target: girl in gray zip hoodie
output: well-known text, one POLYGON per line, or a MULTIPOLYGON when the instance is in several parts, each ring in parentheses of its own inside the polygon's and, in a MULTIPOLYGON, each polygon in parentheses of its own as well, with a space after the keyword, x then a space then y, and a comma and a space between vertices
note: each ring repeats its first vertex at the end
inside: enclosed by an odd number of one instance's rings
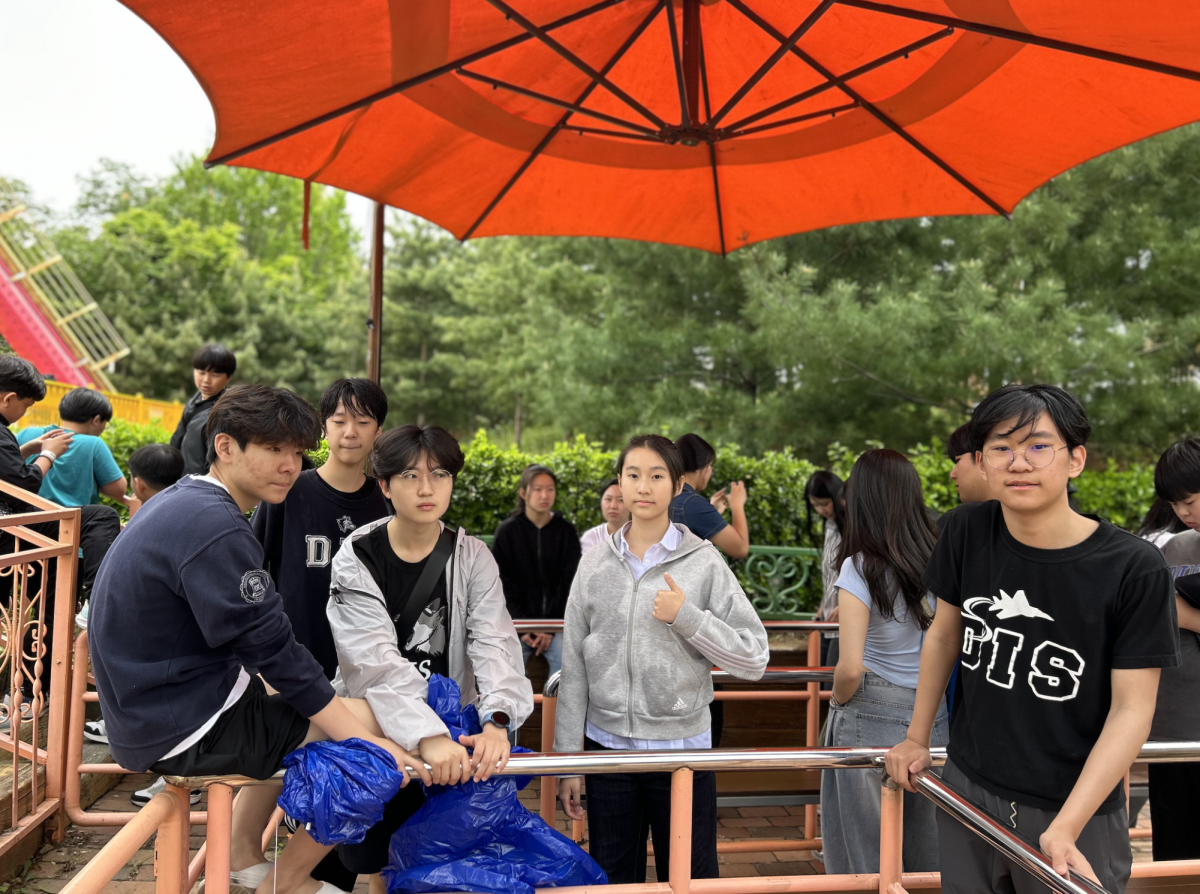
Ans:
MULTIPOLYGON (((406 425, 381 435, 371 453, 374 470, 397 515, 354 530, 335 555, 327 613, 340 666, 332 684, 337 692, 368 700, 387 738, 408 744, 430 767, 435 783, 448 784, 487 777, 509 757, 508 733, 525 722, 533 708, 532 686, 524 676, 520 644, 506 606, 496 563, 484 544, 461 529, 453 536, 440 521, 450 502, 454 478, 465 461, 457 443, 443 428, 406 425), (429 673, 437 671, 459 683, 463 704, 476 704, 484 732, 454 743, 445 725, 427 703, 429 673), (439 559, 438 542, 453 543, 436 584, 420 593, 420 576, 427 564, 439 559), (469 759, 464 744, 475 748, 469 759)), ((422 803, 417 787, 408 786, 386 807, 383 818, 360 844, 338 846, 342 862, 354 872, 371 875, 371 894, 384 892, 378 874, 387 861, 390 836, 422 803)))
MULTIPOLYGON (((739 678, 752 681, 761 678, 769 659, 766 631, 734 575, 714 546, 668 520, 670 503, 681 487, 683 460, 670 440, 657 435, 634 436, 617 461, 617 475, 631 522, 584 555, 572 587, 565 614, 562 677, 557 701, 555 751, 711 748, 709 705, 713 697, 711 670, 714 664, 739 678)), ((587 777, 590 854, 608 874, 610 885, 645 881, 645 840, 638 841, 642 817, 648 817, 657 866, 669 866, 670 774, 612 774, 587 777)), ((701 771, 693 775, 692 878, 717 878, 715 776, 701 771)), ((560 779, 559 794, 568 816, 582 820, 580 777, 560 779)))

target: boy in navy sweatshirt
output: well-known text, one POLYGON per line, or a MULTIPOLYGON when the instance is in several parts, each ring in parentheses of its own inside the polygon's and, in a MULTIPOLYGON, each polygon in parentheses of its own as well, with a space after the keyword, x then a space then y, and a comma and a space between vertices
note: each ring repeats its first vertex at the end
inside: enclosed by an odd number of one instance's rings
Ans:
MULTIPOLYGON (((242 386, 229 389, 211 410, 206 433, 209 474, 186 476, 139 511, 107 556, 93 592, 89 633, 91 656, 113 757, 127 769, 181 776, 238 774, 266 780, 281 768, 284 755, 312 740, 361 738, 388 749, 402 769, 408 765, 427 778, 423 765, 383 736, 365 700, 337 699, 319 663, 296 641, 245 514, 258 503, 283 501, 300 471, 303 451, 316 445, 321 426, 312 406, 289 392, 264 386, 242 386)), ((252 889, 299 894, 337 891, 309 875, 327 851, 301 829, 291 838, 276 878, 261 849, 261 837, 279 794, 277 785, 244 788, 234 815, 230 883, 252 889)))

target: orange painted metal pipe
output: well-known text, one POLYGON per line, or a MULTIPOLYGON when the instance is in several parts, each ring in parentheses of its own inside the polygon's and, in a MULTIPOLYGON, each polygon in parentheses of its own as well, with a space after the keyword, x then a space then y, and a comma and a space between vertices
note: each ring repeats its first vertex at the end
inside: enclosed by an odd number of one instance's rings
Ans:
POLYGON ((64 894, 98 894, 142 847, 145 841, 179 809, 176 796, 166 791, 158 794, 104 846, 63 889, 64 894))
POLYGON ((775 839, 740 838, 736 839, 722 839, 717 842, 717 853, 749 853, 817 850, 821 848, 821 840, 799 839, 775 839))
POLYGON ((1153 836, 1153 828, 1135 828, 1129 830, 1129 836, 1131 840, 1142 840, 1151 839, 1153 836))
POLYGON ((154 850, 156 885, 156 894, 184 894, 187 890, 188 859, 190 831, 188 821, 189 790, 168 784, 165 791, 175 802, 174 808, 160 827, 156 836, 154 850))
MULTIPOLYGON (((540 777, 540 815, 546 823, 553 827, 556 819, 557 807, 556 777, 540 777)), ((544 698, 542 704, 541 750, 546 753, 553 751, 554 730, 557 698, 544 698)))
POLYGON ((208 787, 208 811, 210 818, 206 831, 206 846, 205 889, 208 894, 229 894, 229 882, 232 824, 233 790, 229 785, 215 784, 208 787))
POLYGON ((671 793, 669 883, 673 894, 689 894, 691 882, 692 819, 693 797, 693 771, 689 769, 680 769, 673 772, 671 778, 671 793))
POLYGON ((903 833, 903 789, 891 779, 886 779, 881 788, 881 796, 879 874, 879 886, 881 891, 887 890, 894 884, 900 884, 902 875, 903 833))

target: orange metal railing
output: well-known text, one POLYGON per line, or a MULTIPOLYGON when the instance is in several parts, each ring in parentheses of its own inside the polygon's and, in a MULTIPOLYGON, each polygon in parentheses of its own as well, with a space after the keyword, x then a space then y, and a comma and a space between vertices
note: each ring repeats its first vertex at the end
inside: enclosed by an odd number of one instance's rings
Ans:
MULTIPOLYGON (((0 491, 29 505, 30 511, 0 517, 0 671, 7 672, 8 705, 0 705, 0 719, 10 719, 9 732, 0 734, 0 750, 10 757, 12 786, 9 822, 0 829, 0 856, 6 853, 61 810, 66 758, 68 673, 74 612, 80 509, 67 509, 1 481, 0 491), (48 616, 49 580, 55 578, 53 616, 48 616), (28 686, 32 692, 26 720, 21 709, 25 699, 22 692, 28 686), (59 669, 50 678, 49 692, 44 691, 50 665, 59 669), (28 792, 23 791, 23 778, 30 780, 28 792), (38 746, 45 731, 46 747, 38 746)), ((59 820, 51 835, 60 840, 66 824, 59 820)))

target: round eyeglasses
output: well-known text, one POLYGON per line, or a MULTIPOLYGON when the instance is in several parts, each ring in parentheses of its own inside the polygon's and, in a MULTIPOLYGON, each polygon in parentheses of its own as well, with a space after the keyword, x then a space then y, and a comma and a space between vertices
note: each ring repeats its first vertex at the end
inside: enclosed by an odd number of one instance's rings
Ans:
POLYGON ((1066 444, 1058 447, 1046 444, 1035 444, 1021 450, 1014 452, 1011 448, 998 446, 986 448, 982 451, 985 460, 990 467, 999 470, 1008 470, 1019 454, 1029 465, 1036 468, 1044 468, 1052 463, 1059 449, 1066 449, 1066 444))
POLYGON ((446 470, 438 468, 426 473, 411 469, 404 471, 393 477, 399 480, 399 485, 405 489, 416 489, 423 478, 427 478, 434 486, 445 485, 453 481, 453 475, 446 470))

